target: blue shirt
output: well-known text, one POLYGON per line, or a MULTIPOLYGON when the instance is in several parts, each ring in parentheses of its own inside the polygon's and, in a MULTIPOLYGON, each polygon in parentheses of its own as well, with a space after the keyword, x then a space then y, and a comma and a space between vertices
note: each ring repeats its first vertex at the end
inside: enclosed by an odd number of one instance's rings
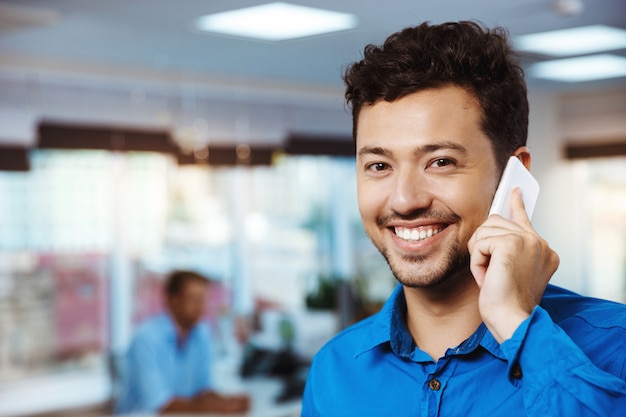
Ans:
POLYGON ((211 387, 210 372, 210 340, 208 327, 205 323, 198 324, 192 329, 184 345, 179 346, 177 332, 171 317, 166 314, 161 314, 145 322, 137 329, 125 359, 120 396, 117 406, 117 413, 125 413, 138 411, 147 412, 156 412, 175 397, 189 398, 211 387))
POLYGON ((461 416, 465 417, 528 416, 538 417, 555 416, 626 416, 626 305, 584 297, 553 286, 548 286, 542 302, 520 326, 511 338, 499 345, 483 323, 468 340, 448 350, 437 362, 416 346, 405 325, 406 303, 402 287, 398 286, 380 312, 348 328, 336 336, 315 355, 307 381, 303 400, 302 417, 344 417, 461 416))

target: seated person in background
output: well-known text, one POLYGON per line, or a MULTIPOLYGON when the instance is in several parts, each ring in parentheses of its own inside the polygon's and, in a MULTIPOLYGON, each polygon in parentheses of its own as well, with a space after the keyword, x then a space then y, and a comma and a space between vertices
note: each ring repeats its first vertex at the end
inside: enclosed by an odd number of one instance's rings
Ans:
POLYGON ((121 391, 117 409, 117 413, 142 412, 175 413, 196 412, 241 413, 247 411, 250 405, 249 399, 246 395, 222 396, 211 389, 210 366, 210 340, 208 326, 200 321, 204 311, 207 288, 209 282, 205 277, 189 271, 179 271, 171 274, 165 283, 165 292, 167 311, 144 322, 137 330, 127 353, 121 391))

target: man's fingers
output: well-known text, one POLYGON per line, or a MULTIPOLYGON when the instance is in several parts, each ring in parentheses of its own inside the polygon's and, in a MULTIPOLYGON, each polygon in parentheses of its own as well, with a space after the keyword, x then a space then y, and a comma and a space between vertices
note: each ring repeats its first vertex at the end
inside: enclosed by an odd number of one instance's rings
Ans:
POLYGON ((532 226, 529 218, 526 212, 525 208, 521 189, 517 186, 512 192, 510 202, 510 206, 512 218, 512 221, 518 224, 524 228, 528 230, 530 228, 532 231, 532 226))

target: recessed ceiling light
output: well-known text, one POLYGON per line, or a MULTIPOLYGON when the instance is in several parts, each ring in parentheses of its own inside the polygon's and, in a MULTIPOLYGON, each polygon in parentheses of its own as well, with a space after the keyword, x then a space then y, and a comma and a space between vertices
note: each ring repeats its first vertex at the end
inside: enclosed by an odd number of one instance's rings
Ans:
POLYGON ((532 34, 520 36, 516 38, 514 43, 517 50, 556 56, 581 55, 591 53, 626 48, 626 30, 602 25, 595 25, 590 26, 532 34))
POLYGON ((534 77, 566 82, 580 82, 611 78, 626 77, 626 57, 607 54, 596 55, 547 61, 537 63, 531 66, 528 74, 534 77))
POLYGON ((199 30, 270 41, 278 41, 297 38, 350 29, 357 27, 357 19, 354 15, 278 2, 268 4, 203 16, 196 20, 196 26, 199 30))

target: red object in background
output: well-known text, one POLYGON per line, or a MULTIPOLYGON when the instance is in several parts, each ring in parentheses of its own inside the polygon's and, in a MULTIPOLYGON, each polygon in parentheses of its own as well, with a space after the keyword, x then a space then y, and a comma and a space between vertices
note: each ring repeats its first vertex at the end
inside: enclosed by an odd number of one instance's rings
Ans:
POLYGON ((138 268, 135 271, 134 285, 132 297, 132 321, 134 328, 148 318, 164 310, 163 293, 163 283, 164 277, 160 274, 138 268))
POLYGON ((108 341, 108 301, 107 256, 102 254, 83 254, 81 255, 41 255, 40 260, 40 269, 43 273, 52 276, 54 287, 54 305, 53 309, 56 332, 56 356, 62 358, 80 357, 87 353, 106 350, 108 341))
POLYGON ((218 319, 222 316, 229 314, 231 310, 230 293, 222 283, 218 281, 211 281, 208 291, 205 309, 206 309, 203 318, 211 324, 215 326, 218 319))

